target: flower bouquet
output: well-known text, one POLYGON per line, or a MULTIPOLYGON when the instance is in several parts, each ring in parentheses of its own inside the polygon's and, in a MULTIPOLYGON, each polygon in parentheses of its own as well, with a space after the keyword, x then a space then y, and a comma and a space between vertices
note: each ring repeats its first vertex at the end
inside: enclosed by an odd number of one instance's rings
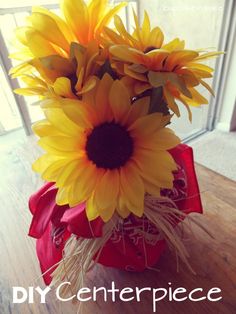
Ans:
POLYGON ((203 213, 194 167, 192 149, 182 143, 171 129, 171 120, 174 115, 180 116, 179 106, 185 106, 191 122, 191 106, 206 105, 207 101, 195 88, 201 84, 213 94, 211 87, 203 80, 212 77, 212 69, 201 62, 220 53, 185 49, 185 42, 177 38, 168 43, 164 43, 164 35, 159 27, 151 28, 149 17, 145 11, 143 23, 139 23, 137 16, 134 12, 135 27, 131 35, 126 29, 122 20, 116 13, 127 4, 122 3, 114 7, 109 7, 106 0, 91 0, 88 5, 82 0, 64 0, 61 4, 62 18, 41 7, 33 7, 26 26, 18 28, 16 32, 19 48, 11 57, 22 61, 10 71, 13 78, 18 77, 27 85, 15 91, 22 95, 39 95, 39 103, 46 118, 34 124, 33 131, 39 138, 38 144, 45 152, 33 165, 33 169, 47 182, 30 198, 29 205, 33 217, 30 228, 29 235, 37 239, 37 253, 46 284, 57 284, 66 277, 77 290, 81 286, 84 274, 96 263, 131 271, 141 271, 155 266, 166 245, 174 249, 179 257, 188 265, 187 253, 176 227, 191 212, 203 213), (113 20, 114 28, 108 27, 113 20))

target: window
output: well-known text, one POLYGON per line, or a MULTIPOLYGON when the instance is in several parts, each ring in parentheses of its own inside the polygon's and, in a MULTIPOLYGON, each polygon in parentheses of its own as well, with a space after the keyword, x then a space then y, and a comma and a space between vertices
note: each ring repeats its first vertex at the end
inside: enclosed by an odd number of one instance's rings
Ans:
MULTIPOLYGON (((142 21, 144 10, 148 12, 151 20, 152 26, 160 26, 165 35, 165 43, 176 37, 185 39, 187 48, 192 49, 205 48, 216 49, 220 48, 224 50, 226 48, 222 44, 222 28, 228 28, 226 21, 228 17, 226 13, 231 4, 231 1, 221 0, 194 0, 190 1, 186 0, 138 0, 134 1, 128 1, 128 7, 121 12, 122 19, 126 21, 127 28, 131 31, 133 26, 132 7, 138 12, 140 21, 142 21)), ((192 108, 193 116, 193 123, 182 123, 183 119, 175 118, 171 126, 182 139, 191 137, 203 132, 209 128, 209 121, 215 109, 215 101, 204 88, 200 91, 209 101, 209 106, 204 106, 197 108, 192 108)), ((8 50, 12 51, 12 46, 9 37, 16 25, 23 25, 25 17, 29 14, 31 1, 21 2, 21 7, 13 8, 19 2, 13 1, 9 1, 14 6, 11 9, 1 8, 0 20, 2 33, 2 38, 8 50)), ((24 124, 29 131, 30 124, 42 117, 41 111, 37 107, 29 105, 36 100, 29 97, 22 100, 19 107, 19 97, 16 97, 16 103, 20 109, 24 124)), ((13 122, 9 124, 9 128, 19 125, 19 117, 16 109, 17 105, 14 106, 14 100, 8 89, 7 94, 8 102, 5 102, 8 111, 13 115, 18 122, 13 122), (12 108, 9 110, 10 102, 12 108)), ((207 65, 215 67, 215 80, 219 80, 221 73, 220 63, 215 60, 210 60, 207 65)), ((56 9, 55 1, 41 1, 39 3, 44 4, 48 4, 50 8, 56 9)), ((182 116, 187 119, 187 113, 185 108, 180 105, 182 116)), ((3 65, 6 67, 7 53, 1 56, 3 65)), ((208 80, 208 84, 212 85, 212 81, 208 80)), ((3 71, 1 74, 1 82, 3 78, 3 71)), ((0 133, 2 123, 4 122, 0 121, 0 133)), ((116 3, 121 1, 113 0, 116 3)))
MULTIPOLYGON (((161 0, 140 0, 140 18, 142 19, 143 10, 147 10, 153 26, 156 25, 160 26, 165 35, 165 43, 176 37, 186 40, 186 48, 193 49, 203 48, 218 49, 220 37, 222 21, 225 7, 225 0, 169 0, 165 1, 161 0)), ((180 104, 181 114, 185 119, 174 118, 171 126, 182 139, 184 139, 207 129, 209 116, 209 109, 212 104, 212 100, 206 89, 200 88, 199 90, 210 102, 209 106, 205 105, 204 106, 197 108, 192 107, 193 119, 192 123, 183 123, 184 119, 187 121, 187 113, 185 108, 180 104)), ((210 59, 207 64, 211 67, 215 68, 216 64, 216 59, 210 59)), ((221 74, 216 66, 215 72, 215 76, 219 76, 221 74)), ((212 79, 208 79, 208 83, 212 85, 212 79)))

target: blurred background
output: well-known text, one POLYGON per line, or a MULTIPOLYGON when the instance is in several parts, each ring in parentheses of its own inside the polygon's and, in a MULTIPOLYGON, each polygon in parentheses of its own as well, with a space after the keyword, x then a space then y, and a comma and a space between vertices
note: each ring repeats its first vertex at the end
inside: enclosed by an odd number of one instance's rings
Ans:
MULTIPOLYGON (((236 108, 235 104, 236 94, 236 57, 235 22, 236 16, 235 1, 227 0, 148 0, 132 0, 120 14, 127 27, 131 32, 133 27, 132 8, 137 12, 141 22, 145 9, 151 18, 152 26, 160 26, 165 35, 165 43, 177 36, 186 41, 186 47, 190 49, 207 48, 224 51, 227 53, 216 60, 207 61, 207 65, 215 68, 214 78, 207 81, 212 86, 216 94, 214 99, 205 89, 200 90, 209 101, 209 105, 205 105, 200 108, 192 108, 193 114, 193 123, 187 122, 187 113, 182 105, 181 119, 175 118, 171 126, 182 139, 187 142, 191 140, 196 149, 196 160, 236 180, 236 165, 233 159, 228 162, 218 162, 215 157, 217 155, 232 156, 232 149, 236 150, 235 142, 236 118, 236 108), (227 155, 225 145, 229 151, 227 155), (231 168, 225 170, 226 166, 231 168)), ((19 81, 10 79, 8 72, 12 65, 12 61, 8 57, 9 53, 14 51, 13 38, 13 32, 16 26, 24 25, 26 16, 30 14, 32 5, 43 5, 59 14, 57 1, 27 0, 18 1, 10 0, 6 1, 0 0, 0 56, 1 60, 0 73, 0 97, 1 101, 0 112, 0 145, 5 147, 13 143, 24 141, 31 133, 31 124, 43 117, 39 107, 32 105, 38 98, 17 96, 11 91, 19 86, 19 81)), ((113 0, 113 4, 119 1, 113 0)))

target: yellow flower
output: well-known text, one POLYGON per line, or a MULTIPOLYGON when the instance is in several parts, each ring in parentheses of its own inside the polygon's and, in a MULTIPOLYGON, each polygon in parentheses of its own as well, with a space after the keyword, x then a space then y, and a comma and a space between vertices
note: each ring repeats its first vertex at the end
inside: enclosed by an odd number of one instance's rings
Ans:
POLYGON ((150 98, 144 97, 132 103, 127 88, 118 80, 114 80, 106 73, 93 90, 83 95, 83 100, 59 99, 59 107, 45 109, 46 119, 34 125, 33 130, 40 137, 39 145, 47 152, 33 164, 33 169, 41 174, 45 180, 55 182, 58 189, 56 200, 59 205, 68 204, 72 207, 82 202, 86 202, 87 219, 92 220, 99 216, 105 221, 109 220, 116 210, 123 219, 131 213, 141 217, 144 211, 144 198, 145 192, 160 197, 160 188, 173 188, 173 172, 176 168, 176 164, 167 150, 177 145, 180 141, 171 130, 165 127, 171 118, 158 113, 148 114, 150 98))
POLYGON ((159 48, 163 45, 164 36, 160 28, 158 27, 151 29, 150 20, 148 15, 146 11, 144 13, 144 18, 142 26, 139 26, 138 19, 137 15, 133 12, 135 24, 135 29, 133 33, 129 34, 124 25, 120 17, 117 15, 114 16, 114 23, 117 33, 108 27, 104 27, 103 32, 101 35, 104 46, 111 45, 126 45, 136 49, 143 52, 147 52, 150 50, 159 48))
POLYGON ((64 14, 66 21, 70 28, 76 36, 78 42, 86 46, 91 40, 98 39, 102 30, 103 30, 104 26, 108 25, 113 17, 120 9, 127 4, 123 2, 111 9, 108 6, 108 0, 90 0, 88 5, 82 0, 63 0, 62 3, 61 8, 64 14))
POLYGON ((10 73, 13 78, 20 77, 22 81, 26 84, 26 87, 16 89, 15 92, 22 95, 37 95, 45 97, 53 97, 60 96, 77 99, 77 96, 95 87, 96 81, 95 75, 99 68, 97 61, 104 63, 105 59, 100 59, 104 56, 100 56, 98 44, 94 41, 89 43, 86 48, 76 43, 71 43, 70 55, 67 59, 58 55, 52 55, 40 58, 40 59, 37 58, 30 60, 23 64, 11 69, 10 73))
MULTIPOLYGON (((203 79, 212 77, 213 69, 205 65, 201 64, 202 61, 222 53, 220 52, 203 52, 185 49, 185 42, 177 38, 168 43, 163 45, 164 37, 162 31, 157 27, 151 30, 149 18, 146 11, 142 27, 139 26, 137 17, 134 13, 134 18, 136 26, 132 36, 127 32, 123 23, 119 17, 115 15, 115 20, 116 32, 106 27, 104 30, 105 35, 104 40, 110 47, 110 51, 114 58, 113 66, 121 75, 130 77, 127 81, 131 86, 133 83, 133 89, 136 94, 141 93, 153 87, 156 88, 162 87, 163 91, 163 97, 169 108, 179 116, 180 114, 176 99, 181 101, 189 111, 188 106, 197 106, 208 103, 207 99, 198 93, 195 87, 201 84, 213 94, 214 94, 211 88, 203 79)), ((191 114, 189 110, 190 119, 191 114)))
POLYGON ((104 58, 107 54, 101 54, 100 51, 99 35, 105 25, 109 24, 110 20, 126 3, 123 2, 113 8, 108 8, 108 0, 91 0, 88 5, 82 0, 65 0, 61 2, 61 9, 64 19, 44 8, 38 7, 33 7, 31 15, 27 18, 28 22, 27 26, 16 28, 16 35, 18 42, 18 51, 10 55, 10 57, 24 62, 12 69, 10 73, 14 77, 23 77, 23 81, 27 84, 25 88, 17 89, 16 92, 23 95, 39 95, 45 97, 53 97, 53 94, 65 97, 74 98, 83 93, 91 89, 95 86, 94 73, 97 68, 96 62, 105 62, 104 58))

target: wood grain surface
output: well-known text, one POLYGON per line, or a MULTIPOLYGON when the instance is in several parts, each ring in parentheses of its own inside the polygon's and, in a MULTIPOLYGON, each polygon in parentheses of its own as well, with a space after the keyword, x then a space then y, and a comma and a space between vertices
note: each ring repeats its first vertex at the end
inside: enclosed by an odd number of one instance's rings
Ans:
MULTIPOLYGON (((178 273, 176 267, 176 257, 167 249, 157 265, 159 272, 148 270, 142 273, 131 273, 103 267, 97 264, 88 275, 84 285, 91 288, 103 286, 110 289, 111 281, 115 282, 117 288, 130 287, 137 287, 168 288, 168 282, 172 283, 172 288, 183 287, 190 291, 195 288, 200 287, 207 291, 215 286, 221 288, 223 299, 218 302, 203 301, 199 302, 184 301, 180 302, 160 301, 157 306, 157 314, 182 314, 186 313, 197 314, 236 314, 236 183, 229 180, 201 166, 196 166, 204 209, 204 215, 194 215, 196 219, 209 230, 213 237, 209 236, 200 228, 190 223, 188 219, 183 223, 184 234, 183 232, 184 241, 189 251, 191 264, 197 274, 193 275, 181 262, 178 273)), ((0 271, 0 313, 41 314, 49 313, 54 314, 72 314, 77 312, 79 304, 64 303, 57 300, 53 291, 48 294, 46 304, 40 304, 37 297, 34 304, 12 304, 12 286, 22 286, 26 288, 30 286, 44 286, 41 278, 35 250, 35 241, 27 236, 28 229, 31 218, 27 205, 29 195, 39 187, 41 183, 40 178, 31 171, 31 163, 38 154, 34 138, 26 138, 18 143, 0 148, 0 271)), ((141 302, 126 302, 118 301, 114 303, 110 300, 104 302, 101 296, 96 302, 86 302, 81 309, 81 314, 116 314, 125 313, 145 314, 153 313, 151 294, 145 291, 141 302)))

